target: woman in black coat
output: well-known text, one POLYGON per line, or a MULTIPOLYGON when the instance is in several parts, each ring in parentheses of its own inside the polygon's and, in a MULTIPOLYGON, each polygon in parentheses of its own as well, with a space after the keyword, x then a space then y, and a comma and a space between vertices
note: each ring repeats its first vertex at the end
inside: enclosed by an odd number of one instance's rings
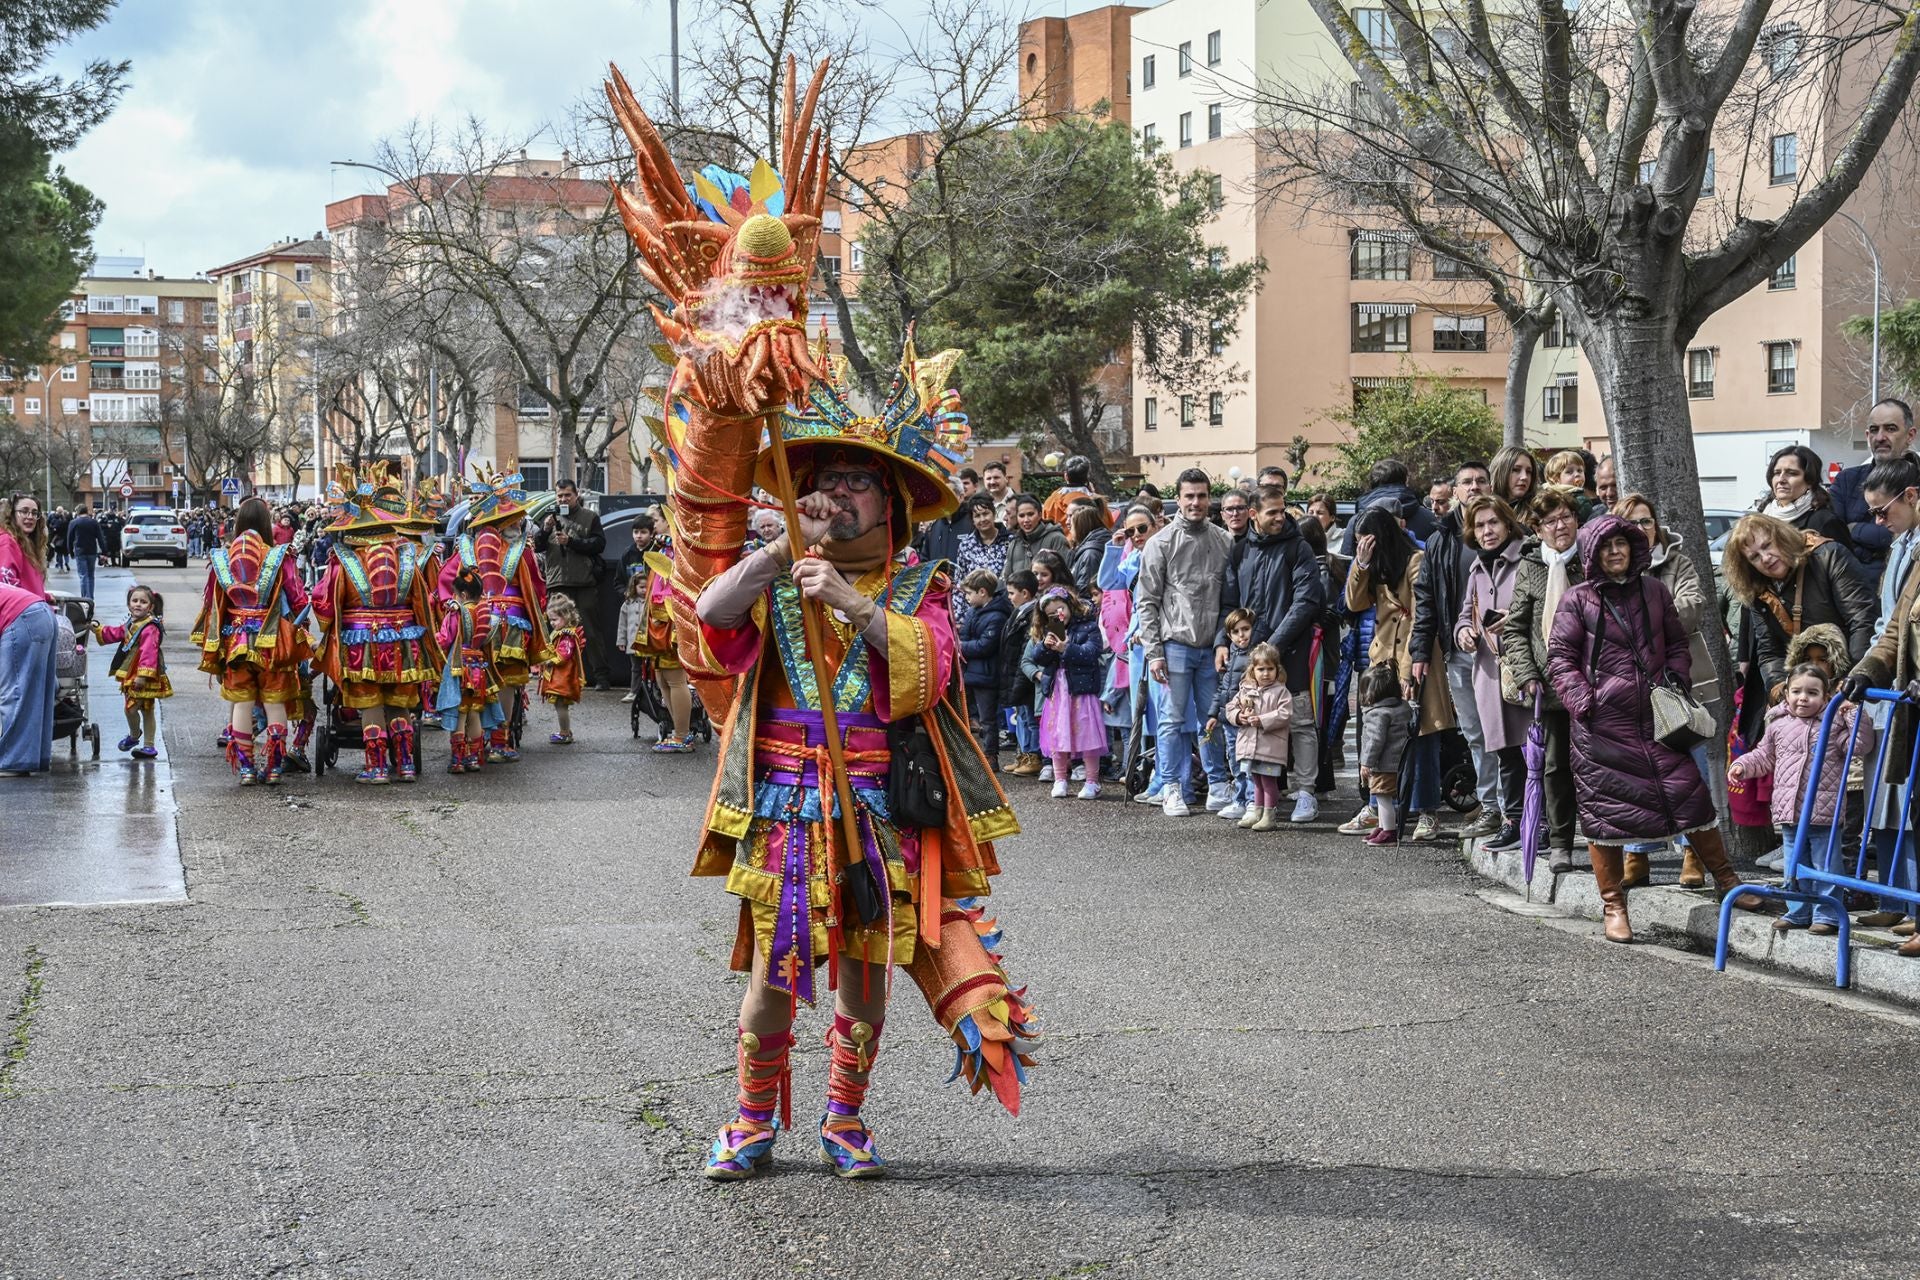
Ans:
POLYGON ((1807 627, 1820 623, 1835 624, 1846 636, 1850 660, 1857 662, 1869 650, 1879 609, 1873 591, 1858 572, 1852 555, 1836 541, 1810 537, 1782 519, 1755 513, 1742 518, 1727 536, 1721 567, 1730 592, 1746 607, 1742 656, 1749 661, 1739 728, 1749 743, 1757 742, 1768 706, 1779 699, 1786 677, 1786 652, 1791 639, 1807 627))
POLYGON ((1755 503, 1754 512, 1781 520, 1806 533, 1811 533, 1838 543, 1852 555, 1852 539, 1847 523, 1832 507, 1822 481, 1823 461, 1817 453, 1803 444, 1779 449, 1769 461, 1768 474, 1769 492, 1755 503))

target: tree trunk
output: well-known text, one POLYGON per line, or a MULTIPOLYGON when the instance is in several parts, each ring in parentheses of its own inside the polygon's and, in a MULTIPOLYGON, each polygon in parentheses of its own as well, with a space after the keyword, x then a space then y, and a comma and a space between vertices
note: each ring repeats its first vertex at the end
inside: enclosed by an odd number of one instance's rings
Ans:
POLYGON ((554 471, 552 481, 556 485, 563 479, 576 479, 575 468, 578 452, 578 425, 577 410, 571 404, 560 411, 554 471))
POLYGON ((1529 404, 1528 378, 1539 339, 1549 326, 1538 310, 1530 310, 1511 323, 1512 346, 1509 354, 1504 402, 1503 445, 1525 448, 1525 419, 1529 404))
MULTIPOLYGON (((1685 341, 1664 318, 1645 319, 1613 316, 1602 318, 1582 340, 1608 422, 1620 492, 1643 492, 1656 503, 1662 529, 1678 534, 1708 588, 1713 578, 1684 372, 1685 341)), ((1723 627, 1704 624, 1702 632, 1721 692, 1722 730, 1709 745, 1710 768, 1722 779, 1727 765, 1725 730, 1733 707, 1734 672, 1723 627)), ((1732 850, 1755 853, 1774 844, 1771 829, 1733 828, 1722 814, 1732 850)), ((1717 603, 1709 598, 1709 619, 1718 619, 1717 603)), ((1709 791, 1718 796, 1720 788, 1709 783, 1709 791)))
POLYGON ((1085 412, 1086 391, 1075 378, 1065 380, 1066 416, 1054 416, 1053 423, 1056 433, 1069 452, 1087 457, 1089 465, 1089 483, 1096 492, 1111 495, 1112 483, 1096 433, 1085 412))

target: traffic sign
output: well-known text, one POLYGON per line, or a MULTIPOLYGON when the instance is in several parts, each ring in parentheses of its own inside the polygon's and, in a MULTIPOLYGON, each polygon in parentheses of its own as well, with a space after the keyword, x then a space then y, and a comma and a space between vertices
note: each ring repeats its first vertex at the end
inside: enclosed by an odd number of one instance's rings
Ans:
POLYGON ((1837 480, 1843 469, 1842 464, 1837 461, 1828 463, 1828 470, 1827 481, 1829 486, 1837 480))
POLYGON ((119 492, 122 497, 129 499, 133 497, 136 491, 134 485, 129 482, 123 482, 119 488, 119 492))
POLYGON ((221 481, 220 489, 223 496, 235 497, 240 495, 242 491, 242 486, 239 478, 229 477, 221 481))

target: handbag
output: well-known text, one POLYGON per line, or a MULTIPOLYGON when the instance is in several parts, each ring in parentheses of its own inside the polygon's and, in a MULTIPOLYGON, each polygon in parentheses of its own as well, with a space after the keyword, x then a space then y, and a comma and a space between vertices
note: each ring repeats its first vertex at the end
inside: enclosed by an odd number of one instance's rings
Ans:
POLYGON ((891 819, 896 828, 945 828, 947 821, 947 787, 929 733, 922 716, 915 714, 889 724, 886 730, 890 760, 887 789, 891 819))
MULTIPOLYGON (((1693 696, 1690 689, 1681 689, 1670 682, 1650 685, 1649 699, 1653 722, 1653 736, 1656 741, 1678 751, 1688 751, 1695 745, 1712 737, 1717 729, 1710 712, 1693 696)), ((1612 602, 1601 598, 1603 608, 1619 626, 1623 637, 1623 644, 1642 678, 1649 679, 1649 674, 1637 650, 1631 643, 1631 627, 1612 602)), ((1596 663, 1600 637, 1596 637, 1594 656, 1596 663)))

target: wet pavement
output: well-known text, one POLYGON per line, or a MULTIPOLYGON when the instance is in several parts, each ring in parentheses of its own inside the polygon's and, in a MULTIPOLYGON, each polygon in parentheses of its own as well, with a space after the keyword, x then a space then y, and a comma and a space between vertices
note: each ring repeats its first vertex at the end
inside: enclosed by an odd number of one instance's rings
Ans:
MULTIPOLYGON (((90 716, 98 722, 103 745, 97 761, 84 734, 74 743, 55 741, 52 775, 6 780, 0 792, 0 907, 183 902, 187 896, 178 838, 175 787, 166 737, 168 708, 161 706, 161 758, 139 762, 114 749, 125 730, 121 698, 109 671, 114 647, 94 644, 89 649, 90 716)), ((100 601, 117 600, 134 578, 125 570, 101 570, 96 588, 100 601)), ((177 635, 169 631, 169 667, 176 674, 191 661, 183 649, 186 626, 176 620, 177 635)), ((116 608, 103 602, 99 615, 104 623, 117 620, 116 608)), ((64 575, 53 575, 49 585, 56 590, 72 590, 64 575)))

